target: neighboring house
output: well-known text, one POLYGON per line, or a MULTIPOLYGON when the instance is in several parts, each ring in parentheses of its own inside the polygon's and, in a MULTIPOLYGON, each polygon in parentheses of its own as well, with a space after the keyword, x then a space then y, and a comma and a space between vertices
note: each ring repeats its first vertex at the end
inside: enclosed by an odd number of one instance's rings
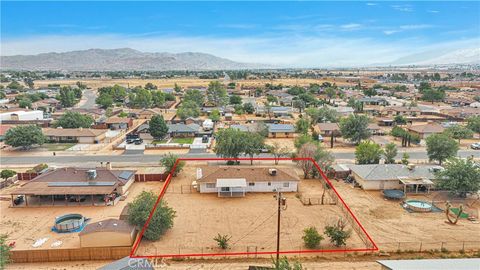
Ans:
POLYGON ((105 121, 105 123, 108 129, 114 130, 118 130, 123 129, 125 130, 133 126, 133 121, 131 118, 127 118, 115 116, 114 116, 107 118, 105 121))
POLYGON ((417 116, 421 114, 421 110, 417 107, 410 107, 396 106, 394 107, 386 107, 381 110, 380 113, 383 116, 394 116, 398 115, 409 116, 417 116))
POLYGON ((22 186, 12 191, 10 195, 21 195, 25 196, 25 204, 27 207, 30 203, 37 204, 64 205, 70 203, 84 205, 106 205, 110 202, 114 203, 120 196, 125 194, 135 180, 135 170, 112 170, 108 165, 106 167, 91 169, 70 167, 64 168, 60 168, 45 172, 31 180, 22 186))
POLYGON ((378 124, 374 123, 370 123, 367 128, 373 136, 374 135, 383 135, 384 133, 383 131, 378 124))
POLYGON ((8 130, 14 127, 15 126, 10 125, 6 125, 2 124, 0 126, 0 142, 3 141, 8 130))
POLYGON ((271 113, 272 113, 274 117, 288 117, 290 116, 292 112, 292 108, 290 107, 279 106, 277 107, 271 107, 271 113))
POLYGON ((94 129, 78 128, 74 129, 52 128, 45 128, 41 130, 49 142, 71 142, 83 144, 95 144, 104 143, 106 138, 106 134, 108 130, 104 129, 94 129))
POLYGON ((407 127, 407 128, 411 133, 416 134, 421 138, 424 139, 433 134, 441 133, 446 129, 441 125, 437 123, 433 122, 431 123, 424 124, 418 125, 412 125, 407 127))
POLYGON ((355 180, 364 190, 373 190, 396 189, 403 189, 404 186, 399 179, 424 179, 429 180, 424 183, 430 183, 434 178, 434 171, 440 167, 438 166, 409 166, 401 164, 370 164, 366 165, 348 165, 355 180))
POLYGON ((187 124, 180 123, 176 124, 167 124, 168 128, 168 134, 172 137, 194 137, 201 133, 201 126, 197 124, 187 124))
POLYGON ((296 192, 298 188, 299 177, 293 173, 288 172, 287 170, 282 168, 236 167, 210 167, 206 166, 197 169, 196 185, 200 193, 217 193, 219 197, 237 197, 244 196, 248 192, 275 192, 279 190, 283 192, 296 192))
POLYGON ((80 245, 83 249, 83 247, 128 247, 132 246, 136 236, 136 230, 135 226, 131 225, 125 220, 109 219, 98 221, 98 222, 88 224, 78 235, 80 239, 80 245))
POLYGON ((338 123, 318 123, 318 124, 314 126, 314 130, 320 135, 329 137, 333 134, 334 136, 338 136, 340 133, 340 129, 338 123))
POLYGON ((184 122, 186 125, 193 124, 200 124, 202 122, 201 119, 197 118, 189 117, 185 119, 184 122))
POLYGON ((6 112, 0 113, 0 121, 24 121, 39 120, 43 120, 44 118, 44 112, 40 110, 35 110, 33 111, 16 111, 6 112))
POLYGON ((381 265, 381 270, 419 270, 417 269, 428 270, 453 269, 458 270, 478 270, 480 267, 480 258, 462 258, 460 259, 420 259, 398 260, 380 260, 376 261, 381 265))
POLYGON ((151 119, 154 115, 161 114, 161 110, 155 109, 134 109, 129 111, 129 117, 131 117, 139 119, 151 119))
POLYGON ((465 119, 472 116, 480 116, 480 111, 478 108, 470 107, 460 107, 458 108, 444 109, 440 112, 451 117, 454 117, 460 119, 465 119))
POLYGON ((32 103, 32 109, 39 110, 41 110, 48 113, 52 113, 61 108, 60 101, 54 98, 48 98, 46 99, 37 101, 37 102, 32 103))
POLYGON ((140 137, 141 138, 145 140, 146 139, 150 140, 155 138, 152 137, 154 136, 151 136, 149 128, 149 124, 148 123, 144 123, 137 127, 135 131, 132 133, 138 134, 140 137))
POLYGON ((354 113, 354 109, 352 107, 344 106, 340 106, 336 107, 329 107, 329 108, 334 110, 341 116, 348 116, 354 113))
POLYGON ((268 137, 271 138, 290 138, 294 136, 295 130, 295 129, 294 125, 288 124, 267 124, 268 130, 268 137))
POLYGON ((377 105, 384 106, 388 105, 388 101, 384 98, 380 97, 365 97, 357 100, 365 105, 377 105))

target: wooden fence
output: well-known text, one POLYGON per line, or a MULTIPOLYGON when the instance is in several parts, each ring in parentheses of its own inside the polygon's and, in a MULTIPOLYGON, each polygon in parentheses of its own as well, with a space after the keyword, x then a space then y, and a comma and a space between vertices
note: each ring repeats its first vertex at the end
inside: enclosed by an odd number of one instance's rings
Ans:
POLYGON ((14 250, 10 251, 10 257, 13 262, 18 263, 48 262, 69 261, 94 260, 117 260, 129 256, 132 247, 100 247, 98 248, 84 248, 62 249, 25 250, 14 250))
POLYGON ((137 182, 156 181, 165 181, 166 179, 168 174, 135 174, 135 181, 137 182))
POLYGON ((38 173, 17 173, 18 180, 31 180, 38 176, 38 173))

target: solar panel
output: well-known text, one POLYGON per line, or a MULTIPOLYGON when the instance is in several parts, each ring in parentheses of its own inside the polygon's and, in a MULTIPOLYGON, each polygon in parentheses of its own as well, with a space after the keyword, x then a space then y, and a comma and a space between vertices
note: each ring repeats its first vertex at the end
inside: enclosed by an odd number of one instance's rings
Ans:
POLYGON ((131 171, 124 171, 120 173, 119 178, 126 180, 128 180, 134 173, 131 171))
POLYGON ((93 186, 112 186, 116 184, 116 182, 49 182, 48 185, 50 187, 70 187, 74 186, 78 187, 93 186))

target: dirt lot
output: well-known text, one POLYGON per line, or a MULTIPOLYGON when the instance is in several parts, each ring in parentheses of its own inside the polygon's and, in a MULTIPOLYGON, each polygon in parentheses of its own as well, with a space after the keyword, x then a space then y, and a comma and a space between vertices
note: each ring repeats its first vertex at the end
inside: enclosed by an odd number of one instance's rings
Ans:
MULTIPOLYGON (((177 212, 174 226, 158 241, 142 241, 137 254, 145 255, 201 253, 210 253, 223 252, 216 247, 216 243, 213 239, 218 233, 232 236, 230 241, 231 247, 228 252, 249 252, 275 251, 276 243, 276 203, 272 193, 248 193, 244 198, 218 198, 216 194, 201 194, 196 191, 187 192, 189 186, 194 179, 196 166, 187 164, 184 171, 172 181, 163 199, 177 212)), ((325 225, 334 223, 341 217, 341 213, 336 205, 320 205, 306 206, 301 203, 294 193, 287 193, 288 209, 282 213, 281 226, 281 233, 282 237, 281 250, 304 250, 302 237, 304 229, 310 226, 315 226, 322 233, 325 225)), ((302 180, 299 190, 308 190, 310 194, 316 193, 320 197, 322 187, 320 182, 313 180, 302 180)), ((365 248, 359 237, 352 231, 352 236, 347 243, 347 248, 365 248)), ((321 243, 321 249, 329 249, 333 248, 327 239, 321 243)), ((287 169, 293 169, 292 165, 287 169)))
MULTIPOLYGON (((403 209, 398 201, 391 201, 385 200, 379 191, 364 191, 341 182, 333 181, 336 188, 347 203, 381 250, 396 251, 398 247, 398 242, 410 242, 400 244, 400 249, 405 250, 418 250, 421 241, 423 243, 422 249, 441 249, 441 242, 446 242, 443 247, 450 250, 461 249, 464 241, 477 241, 475 242, 466 242, 465 248, 479 247, 480 241, 480 224, 476 224, 465 219, 461 219, 456 226, 445 223, 446 220, 445 213, 441 212, 435 213, 410 213, 403 209)), ((426 196, 420 195, 410 196, 410 198, 427 201, 431 201, 437 195, 433 194, 426 196)), ((473 206, 478 210, 480 207, 480 202, 477 201, 473 206)))
MULTIPOLYGON (((137 194, 144 190, 152 190, 157 191, 161 189, 163 182, 143 182, 133 184, 128 197, 125 201, 121 201, 114 206, 110 206, 106 207, 102 206, 61 206, 39 207, 12 208, 9 201, 0 201, 0 234, 8 233, 8 243, 15 242, 15 249, 36 249, 31 245, 37 240, 43 238, 49 238, 46 242, 37 249, 60 248, 75 248, 80 247, 78 233, 59 234, 51 231, 55 217, 70 213, 78 213, 92 219, 90 222, 94 222, 109 218, 118 218, 123 208, 126 204, 134 199, 137 194), (50 246, 57 241, 62 241, 61 245, 54 247, 50 246)), ((2 197, 10 197, 8 192, 19 186, 13 186, 1 191, 2 197)))

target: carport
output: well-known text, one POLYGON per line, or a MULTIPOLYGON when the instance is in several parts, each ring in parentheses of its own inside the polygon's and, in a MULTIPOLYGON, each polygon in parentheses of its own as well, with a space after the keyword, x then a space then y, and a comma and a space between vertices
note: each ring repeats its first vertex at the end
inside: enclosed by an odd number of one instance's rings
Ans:
POLYGON ((218 197, 243 197, 245 196, 246 184, 246 179, 244 178, 233 178, 231 179, 218 179, 216 180, 216 184, 218 195, 218 197))

